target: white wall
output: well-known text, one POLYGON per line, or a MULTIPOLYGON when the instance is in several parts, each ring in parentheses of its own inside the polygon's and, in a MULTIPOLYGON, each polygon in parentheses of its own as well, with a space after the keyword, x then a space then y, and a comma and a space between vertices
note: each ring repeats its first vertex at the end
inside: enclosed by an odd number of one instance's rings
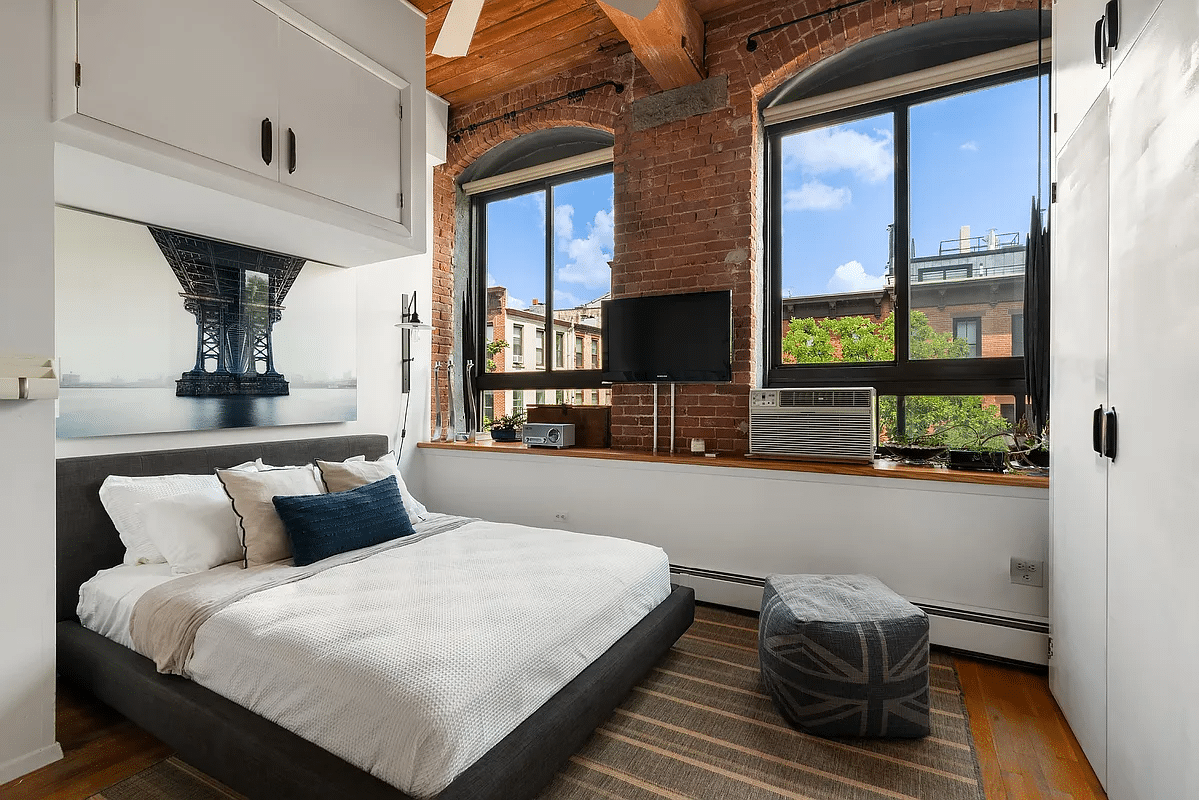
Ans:
MULTIPOLYGON (((53 401, 0 401, 0 547, 6 567, 0 582, 0 754, 0 784, 61 757, 54 730, 54 569, 55 561, 53 401)), ((53 229, 53 147, 50 129, 50 5, 43 2, 0 2, 0 354, 52 355, 54 348, 53 229)))
POLYGON ((757 577, 773 573, 871 573, 908 598, 1043 622, 1048 614, 1046 589, 1010 584, 1010 556, 1046 560, 1050 524, 1049 490, 793 472, 545 456, 522 452, 509 454, 421 449, 426 483, 424 501, 433 510, 505 521, 627 537, 664 547, 673 564, 757 577), (554 522, 557 512, 567 512, 565 526, 554 522))

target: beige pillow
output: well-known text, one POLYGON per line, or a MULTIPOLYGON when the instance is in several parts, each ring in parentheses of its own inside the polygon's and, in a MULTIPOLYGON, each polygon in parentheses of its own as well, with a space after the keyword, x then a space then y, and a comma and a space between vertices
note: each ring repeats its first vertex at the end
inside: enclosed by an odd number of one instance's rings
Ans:
POLYGON ((286 530, 274 507, 273 498, 279 495, 289 496, 322 494, 322 488, 310 466, 267 470, 256 472, 247 472, 228 470, 216 470, 218 477, 232 501, 234 511, 238 518, 245 566, 255 566, 289 558, 291 553, 286 530))
POLYGON ((412 495, 405 484, 394 455, 388 452, 376 461, 365 461, 361 456, 342 462, 329 462, 317 460, 316 464, 326 489, 330 493, 345 491, 363 486, 391 476, 396 478, 401 494, 406 512, 413 521, 421 519, 428 513, 427 508, 412 495))

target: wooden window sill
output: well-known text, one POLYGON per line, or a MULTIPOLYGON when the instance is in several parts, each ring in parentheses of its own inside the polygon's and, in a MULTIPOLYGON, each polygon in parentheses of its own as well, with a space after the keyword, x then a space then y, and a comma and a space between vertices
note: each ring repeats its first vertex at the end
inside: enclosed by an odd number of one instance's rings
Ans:
POLYGON ((527 448, 521 442, 419 442, 417 448, 455 451, 525 453, 546 456, 715 467, 745 468, 797 472, 938 481, 942 482, 1037 488, 1049 488, 1049 476, 951 470, 943 467, 921 467, 901 465, 887 460, 876 460, 873 465, 848 463, 774 459, 740 455, 694 456, 687 454, 653 454, 642 451, 584 448, 527 448))

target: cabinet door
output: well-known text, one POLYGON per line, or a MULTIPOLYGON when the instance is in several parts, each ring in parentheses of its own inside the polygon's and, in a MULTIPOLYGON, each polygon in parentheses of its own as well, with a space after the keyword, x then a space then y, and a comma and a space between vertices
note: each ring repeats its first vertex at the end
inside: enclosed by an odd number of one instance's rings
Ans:
POLYGON ((1163 0, 1118 0, 1120 21, 1119 41, 1117 47, 1110 51, 1109 57, 1112 74, 1119 70, 1124 60, 1143 31, 1146 23, 1163 0))
POLYGON ((1058 193, 1053 222, 1051 374, 1051 406, 1053 531, 1050 579, 1050 608, 1053 657, 1049 660, 1051 689, 1101 783, 1105 779, 1107 678, 1107 461, 1093 449, 1093 411, 1108 402, 1107 328, 1108 268, 1107 232, 1109 203, 1107 93, 1104 89, 1057 160, 1058 193))
POLYGON ((1107 68, 1097 65, 1094 54, 1094 24, 1104 16, 1105 0, 1056 0, 1053 7, 1053 98, 1056 121, 1055 150, 1060 151, 1092 105, 1107 82, 1109 74, 1107 68))
POLYGON ((1109 672, 1109 791, 1112 798, 1199 798, 1199 693, 1194 666, 1199 662, 1199 529, 1196 508, 1199 486, 1194 440, 1199 373, 1195 334, 1199 321, 1199 115, 1199 69, 1195 47, 1199 36, 1199 4, 1192 0, 1164 0, 1111 81, 1110 399, 1119 419, 1119 451, 1110 469, 1109 672))
POLYGON ((281 24, 282 73, 281 77, 280 122, 283 152, 280 179, 289 185, 343 204, 393 220, 400 220, 399 195, 401 188, 401 145, 400 90, 291 26, 281 24))
POLYGON ((239 0, 87 0, 78 4, 78 52, 83 76, 78 93, 78 113, 238 168, 278 178, 277 126, 273 126, 273 157, 270 166, 262 159, 262 120, 278 117, 278 18, 257 3, 239 0))

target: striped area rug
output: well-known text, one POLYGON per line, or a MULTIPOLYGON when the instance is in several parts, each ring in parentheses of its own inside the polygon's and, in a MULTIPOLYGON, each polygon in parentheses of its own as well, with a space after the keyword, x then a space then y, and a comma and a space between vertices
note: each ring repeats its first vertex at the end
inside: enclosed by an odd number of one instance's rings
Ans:
MULTIPOLYGON (((756 615, 699 605, 695 623, 555 779, 538 800, 912 800, 985 800, 957 674, 949 656, 934 651, 931 675, 932 735, 922 740, 826 740, 798 733, 781 720, 764 691, 758 672, 756 615)), ((172 757, 93 796, 90 800, 237 800, 241 797, 172 757)))
POLYGON ((694 625, 542 794, 541 800, 810 800, 985 800, 961 691, 950 656, 934 651, 932 658, 931 736, 920 740, 825 740, 792 730, 774 710, 758 673, 757 616, 699 605, 694 625))

